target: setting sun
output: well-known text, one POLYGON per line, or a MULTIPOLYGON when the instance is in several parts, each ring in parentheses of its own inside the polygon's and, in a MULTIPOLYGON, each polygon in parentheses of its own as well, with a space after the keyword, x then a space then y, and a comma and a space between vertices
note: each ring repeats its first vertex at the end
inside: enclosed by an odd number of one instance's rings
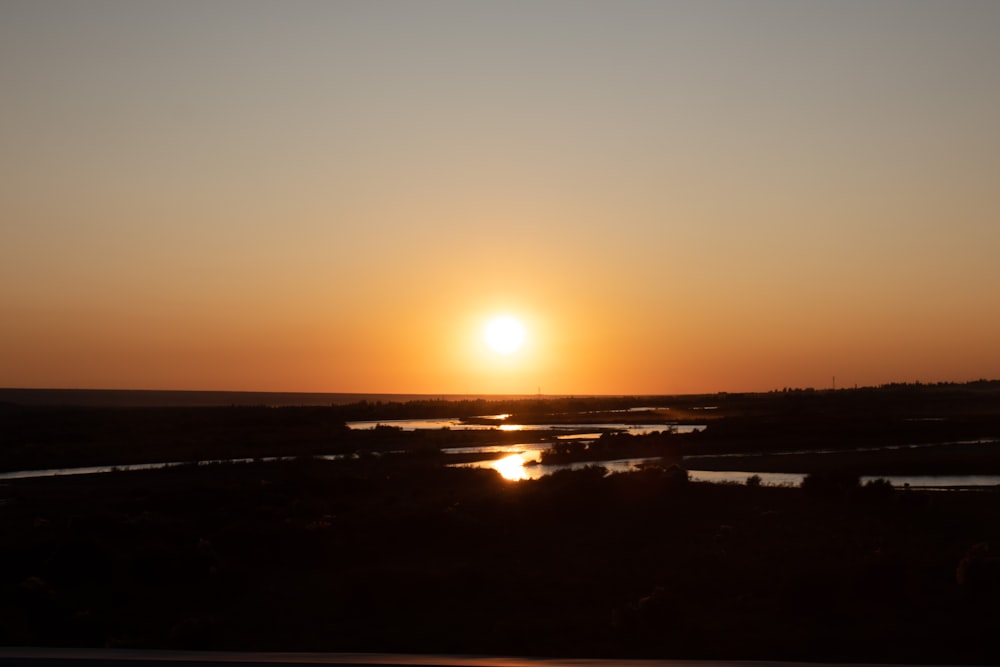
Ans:
POLYGON ((5 387, 270 391, 391 394, 638 395, 759 391, 1000 377, 1000 205, 995 182, 1000 164, 995 118, 1000 117, 1000 2, 746 3, 623 2, 619 3, 295 2, 290 13, 277 3, 102 2, 0 2, 0 79, 4 96, 0 165, 6 187, 0 200, 0 383, 5 387))
POLYGON ((484 331, 484 338, 489 348, 500 354, 510 354, 522 347, 525 339, 525 329, 519 320, 509 316, 499 316, 489 321, 484 331))

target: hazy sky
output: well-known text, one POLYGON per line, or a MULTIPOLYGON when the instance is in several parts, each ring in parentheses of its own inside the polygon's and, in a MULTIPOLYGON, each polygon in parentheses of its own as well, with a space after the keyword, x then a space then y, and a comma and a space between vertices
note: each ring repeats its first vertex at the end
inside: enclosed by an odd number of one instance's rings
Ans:
POLYGON ((456 1, 340 2, 0 0, 0 386, 445 393, 671 393, 858 384, 1000 378, 1000 2, 946 1, 456 1), (524 348, 504 358, 486 350, 480 332, 491 314, 519 316, 528 331, 524 348))

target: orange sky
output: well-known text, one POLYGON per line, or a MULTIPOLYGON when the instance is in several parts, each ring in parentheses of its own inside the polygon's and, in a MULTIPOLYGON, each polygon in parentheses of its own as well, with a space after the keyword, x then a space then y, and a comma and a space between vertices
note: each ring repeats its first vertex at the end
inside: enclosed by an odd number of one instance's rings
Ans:
POLYGON ((0 87, 5 101, 0 132, 0 386, 422 393, 640 394, 753 390, 908 381, 956 381, 1000 377, 1000 136, 999 3, 912 0, 832 3, 746 2, 289 2, 137 3, 99 0, 92 2, 7 2, 0 5, 0 87), (519 352, 503 358, 485 348, 481 329, 500 311, 522 318, 528 338, 519 352))

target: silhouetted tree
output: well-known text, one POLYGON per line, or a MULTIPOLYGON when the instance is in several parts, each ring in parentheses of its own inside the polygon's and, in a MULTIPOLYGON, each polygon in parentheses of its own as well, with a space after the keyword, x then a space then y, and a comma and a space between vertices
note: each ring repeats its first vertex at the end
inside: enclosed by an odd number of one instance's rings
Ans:
POLYGON ((841 496, 860 487, 860 480, 858 475, 847 471, 839 470, 831 470, 809 473, 802 481, 801 488, 808 495, 819 497, 828 497, 841 496))

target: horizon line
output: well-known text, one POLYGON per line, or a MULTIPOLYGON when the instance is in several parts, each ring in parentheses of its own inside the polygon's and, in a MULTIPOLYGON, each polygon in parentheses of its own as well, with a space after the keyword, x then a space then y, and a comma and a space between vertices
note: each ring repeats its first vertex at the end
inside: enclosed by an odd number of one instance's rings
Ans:
POLYGON ((810 386, 796 387, 788 386, 763 390, 680 391, 668 392, 574 392, 542 393, 455 392, 359 391, 254 390, 226 389, 117 388, 85 387, 30 387, 0 386, 0 394, 11 393, 74 393, 155 394, 276 395, 299 396, 341 396, 360 397, 367 396, 433 398, 458 400, 471 398, 526 399, 536 398, 605 397, 651 397, 702 396, 736 394, 764 394, 794 391, 837 392, 898 386, 955 386, 996 383, 1000 380, 981 377, 973 380, 951 381, 892 381, 878 384, 823 387, 810 386))

